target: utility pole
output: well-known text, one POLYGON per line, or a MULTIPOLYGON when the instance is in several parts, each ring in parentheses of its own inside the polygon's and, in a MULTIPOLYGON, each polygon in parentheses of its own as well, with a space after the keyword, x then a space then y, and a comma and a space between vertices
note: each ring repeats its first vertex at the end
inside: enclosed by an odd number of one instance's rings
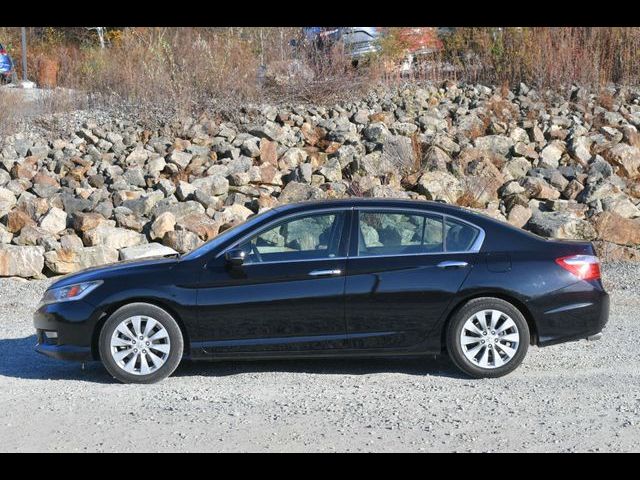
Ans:
POLYGON ((23 79, 26 83, 27 79, 27 55, 26 32, 26 27, 21 27, 22 59, 22 63, 23 79))

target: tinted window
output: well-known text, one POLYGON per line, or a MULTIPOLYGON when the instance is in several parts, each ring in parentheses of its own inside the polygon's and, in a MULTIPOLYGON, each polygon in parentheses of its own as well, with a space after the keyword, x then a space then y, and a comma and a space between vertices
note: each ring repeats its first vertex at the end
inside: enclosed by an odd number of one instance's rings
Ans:
POLYGON ((330 214, 317 214, 284 221, 253 237, 239 246, 247 253, 248 262, 255 263, 271 261, 280 261, 328 258, 338 256, 344 213, 332 213, 330 214))
POLYGON ((478 229, 471 226, 471 225, 449 218, 446 219, 445 226, 446 250, 453 252, 467 251, 470 250, 480 233, 478 229))
POLYGON ((386 255, 443 252, 443 222, 440 216, 424 214, 405 214, 397 213, 360 211, 359 216, 359 245, 358 256, 377 255, 386 255))

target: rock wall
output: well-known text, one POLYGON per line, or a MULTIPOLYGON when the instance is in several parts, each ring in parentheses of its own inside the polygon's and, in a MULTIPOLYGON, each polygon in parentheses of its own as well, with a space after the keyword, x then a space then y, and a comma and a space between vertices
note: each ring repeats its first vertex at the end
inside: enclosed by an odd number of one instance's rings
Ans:
POLYGON ((516 91, 447 82, 440 85, 414 85, 373 91, 366 99, 331 107, 300 105, 246 107, 230 122, 208 117, 174 119, 155 129, 147 129, 130 117, 86 111, 60 115, 25 126, 22 132, 3 139, 0 155, 0 276, 36 277, 45 274, 61 274, 122 259, 192 250, 223 230, 257 212, 282 203, 349 196, 393 197, 436 200, 459 204, 545 236, 592 240, 607 258, 640 259, 640 91, 626 88, 611 88, 606 98, 575 87, 563 92, 538 92, 522 84, 516 91))

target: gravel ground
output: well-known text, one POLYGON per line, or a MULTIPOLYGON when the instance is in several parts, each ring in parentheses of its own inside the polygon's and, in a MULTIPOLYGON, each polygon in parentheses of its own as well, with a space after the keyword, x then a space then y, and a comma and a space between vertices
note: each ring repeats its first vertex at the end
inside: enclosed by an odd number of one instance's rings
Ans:
POLYGON ((89 364, 83 372, 78 364, 55 361, 35 354, 31 314, 49 281, 0 280, 0 451, 504 451, 640 451, 640 358, 637 347, 640 300, 640 264, 609 264, 604 267, 605 283, 612 297, 611 319, 601 342, 583 341, 541 349, 532 347, 522 366, 509 376, 493 380, 472 380, 462 377, 447 359, 337 360, 218 363, 186 363, 165 382, 149 386, 115 384, 100 364, 89 364))

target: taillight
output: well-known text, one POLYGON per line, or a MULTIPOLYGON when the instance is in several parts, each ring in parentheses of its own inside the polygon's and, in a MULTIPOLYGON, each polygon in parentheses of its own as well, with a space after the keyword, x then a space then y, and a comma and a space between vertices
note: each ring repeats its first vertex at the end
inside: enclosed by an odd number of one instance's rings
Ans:
POLYGON ((572 255, 558 258, 554 261, 563 268, 582 280, 596 280, 600 278, 600 263, 598 257, 591 255, 572 255))

